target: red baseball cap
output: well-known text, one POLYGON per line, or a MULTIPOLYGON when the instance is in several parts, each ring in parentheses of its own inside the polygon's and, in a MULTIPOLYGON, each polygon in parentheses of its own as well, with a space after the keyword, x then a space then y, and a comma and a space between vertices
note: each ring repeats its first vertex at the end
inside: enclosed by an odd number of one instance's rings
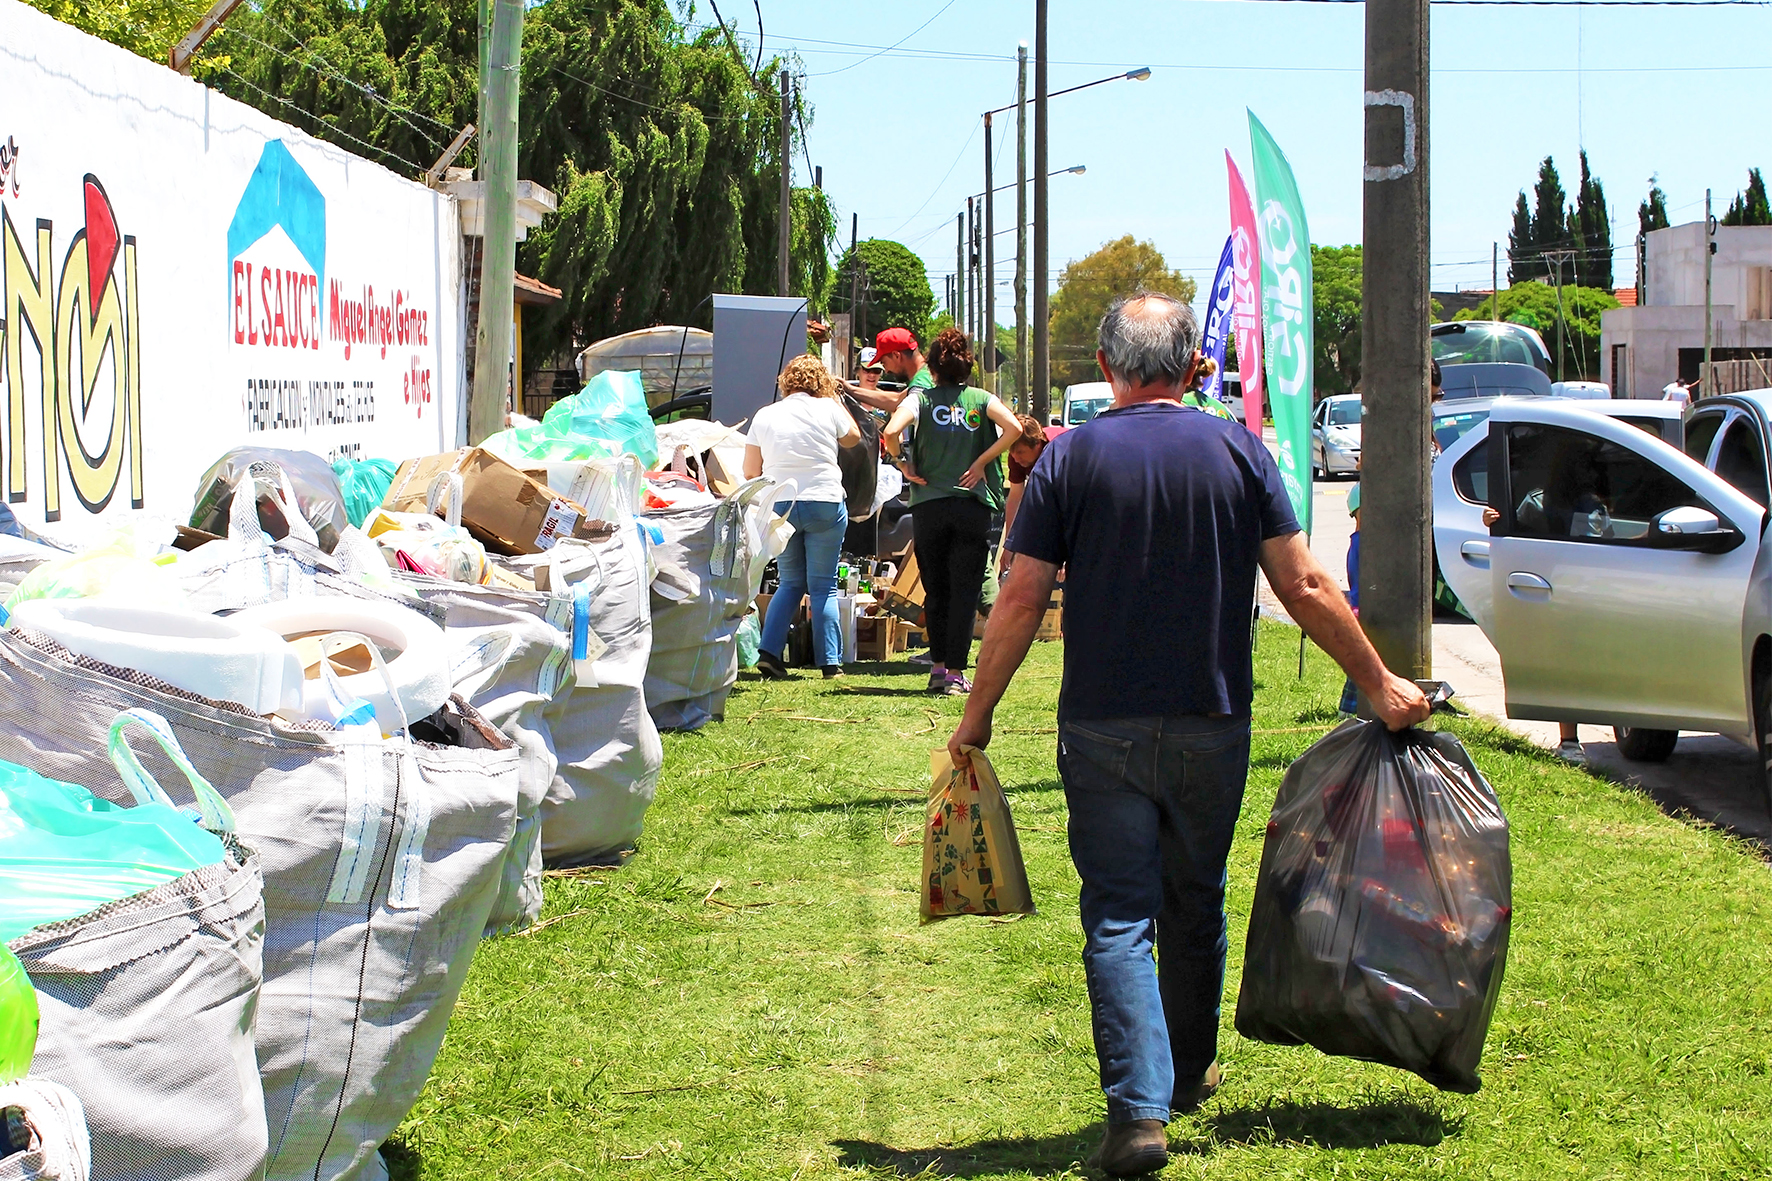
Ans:
POLYGON ((892 353, 917 350, 918 346, 916 339, 907 329, 900 327, 885 329, 877 335, 875 344, 876 356, 881 357, 892 353))

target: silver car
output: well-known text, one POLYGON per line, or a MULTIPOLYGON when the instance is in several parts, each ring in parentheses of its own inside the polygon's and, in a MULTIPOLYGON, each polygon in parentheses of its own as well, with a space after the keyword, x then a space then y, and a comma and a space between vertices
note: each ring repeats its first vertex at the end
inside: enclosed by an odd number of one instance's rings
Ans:
POLYGON ((1768 418, 1772 415, 1772 391, 1695 405, 1685 427, 1689 454, 1665 441, 1675 407, 1655 402, 1500 399, 1486 419, 1445 450, 1435 466, 1435 543, 1447 581, 1494 644, 1501 659, 1509 717, 1613 725, 1625 757, 1658 761, 1670 755, 1680 730, 1715 732, 1758 746, 1772 730, 1772 539, 1766 528, 1768 418), (1492 529, 1481 524, 1487 504, 1501 514, 1492 529))
POLYGON ((1320 477, 1357 474, 1360 465, 1362 404, 1358 394, 1330 396, 1318 404, 1312 420, 1312 453, 1313 475, 1320 477))

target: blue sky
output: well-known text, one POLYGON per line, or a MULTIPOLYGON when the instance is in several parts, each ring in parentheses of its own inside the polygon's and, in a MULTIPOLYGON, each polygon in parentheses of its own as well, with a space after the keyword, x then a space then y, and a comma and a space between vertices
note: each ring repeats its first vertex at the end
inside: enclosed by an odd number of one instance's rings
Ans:
MULTIPOLYGON (((1631 283, 1637 206, 1658 174, 1676 223, 1700 219, 1705 186, 1717 191, 1718 215, 1754 165, 1772 166, 1772 7, 1464 7, 1434 6, 1430 130, 1434 288, 1488 287, 1490 243, 1505 243, 1515 196, 1550 153, 1573 194, 1583 144, 1612 208, 1618 284, 1631 283)), ((1151 80, 1116 82, 1053 100, 1051 166, 1087 165, 1087 174, 1051 180, 1052 271, 1126 232, 1154 242, 1172 264, 1207 282, 1227 231, 1223 150, 1230 148, 1247 174, 1246 107, 1259 114, 1293 161, 1315 242, 1334 245, 1360 240, 1363 5, 1220 0, 1051 0, 1051 85, 1054 90, 1148 64, 1151 80)), ((1014 102, 1016 44, 1033 38, 1033 0, 903 0, 891 4, 761 0, 766 52, 798 52, 815 112, 808 147, 839 212, 845 243, 852 211, 860 216, 860 236, 896 238, 925 256, 938 297, 954 259, 954 215, 982 186, 982 111, 1014 102)), ((1013 115, 998 117, 998 183, 1014 179, 1013 115)), ((751 5, 725 0, 720 11, 753 41, 757 17, 751 5)), ((999 237, 999 279, 1013 274, 1013 235, 999 237)), ((999 195, 998 228, 1013 226, 1014 192, 999 195)), ((999 320, 1012 322, 1007 287, 998 289, 999 320)))

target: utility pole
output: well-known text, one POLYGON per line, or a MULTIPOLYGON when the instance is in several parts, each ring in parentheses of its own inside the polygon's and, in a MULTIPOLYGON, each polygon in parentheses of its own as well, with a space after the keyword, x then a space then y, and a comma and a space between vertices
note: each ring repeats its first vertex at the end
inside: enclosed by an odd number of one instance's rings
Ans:
POLYGON ((481 141, 484 217, 474 381, 469 404, 468 439, 473 445, 504 429, 507 394, 513 382, 520 386, 522 374, 509 374, 513 333, 520 50, 524 12, 523 0, 492 0, 489 54, 481 69, 488 83, 483 98, 486 131, 481 141))
POLYGON ((954 320, 956 326, 963 326, 965 322, 965 224, 965 214, 956 214, 956 258, 954 320))
POLYGON ((1576 250, 1548 250, 1543 252, 1543 257, 1554 266, 1553 285, 1556 292, 1557 308, 1557 378, 1559 382, 1565 380, 1565 365, 1566 339, 1565 314, 1561 291, 1561 268, 1565 261, 1576 258, 1576 250))
POLYGON ((1026 313, 1027 291, 1027 219, 1028 215, 1026 98, 1028 44, 1023 40, 1018 46, 1017 117, 1017 217, 1014 292, 1016 303, 1016 353, 1015 368, 1018 387, 1017 409, 1031 410, 1028 351, 1028 326, 1026 313))
MULTIPOLYGON (((1498 242, 1492 242, 1492 321, 1501 322, 1499 307, 1499 251, 1498 242)), ((1499 361, 1500 333, 1491 332, 1493 360, 1499 361)))
POLYGON ((1050 358, 1048 274, 1049 268, 1048 193, 1048 58, 1048 0, 1036 0, 1034 202, 1032 388, 1033 415, 1043 424, 1048 420, 1050 408, 1050 358))
POLYGON ((1705 256, 1704 260, 1705 304, 1703 351, 1703 361, 1698 388, 1700 398, 1712 393, 1711 371, 1713 340, 1713 265, 1716 248, 1716 223, 1713 215, 1711 190, 1707 188, 1705 202, 1705 256))
POLYGON ((996 390, 994 295, 994 205, 992 151, 992 113, 986 113, 984 117, 985 172, 984 250, 983 273, 983 312, 984 330, 982 334, 980 362, 985 388, 994 394, 996 390))
POLYGON ((1387 666, 1402 677, 1426 679, 1432 676, 1432 560, 1429 391, 1430 319, 1428 123, 1429 0, 1367 0, 1365 14, 1365 159, 1363 191, 1364 268, 1362 290, 1363 423, 1361 623, 1387 666))
POLYGON ((789 71, 783 70, 780 74, 781 119, 781 142, 780 146, 781 164, 778 237, 778 294, 785 297, 790 294, 791 194, 791 81, 789 71))
POLYGON ((852 322, 852 339, 856 339, 855 334, 858 328, 855 322, 859 287, 860 261, 858 250, 858 234, 859 214, 852 212, 852 232, 850 253, 851 273, 851 282, 849 306, 852 322))

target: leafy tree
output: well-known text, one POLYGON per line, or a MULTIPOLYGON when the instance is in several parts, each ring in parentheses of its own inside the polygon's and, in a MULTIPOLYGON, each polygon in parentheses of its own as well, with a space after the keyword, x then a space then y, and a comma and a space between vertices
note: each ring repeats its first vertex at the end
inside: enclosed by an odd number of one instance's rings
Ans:
MULTIPOLYGON (((669 0, 545 0, 526 8, 519 103, 519 172, 559 194, 561 209, 519 247, 518 267, 566 293, 562 302, 525 321, 526 355, 540 365, 557 363, 601 337, 661 322, 712 324, 708 295, 716 290, 774 294, 776 287, 781 118, 779 93, 754 78, 735 41, 717 26, 697 32, 674 16, 669 0)), ((428 166, 460 126, 478 119, 478 19, 474 0, 264 0, 257 8, 241 7, 198 63, 197 74, 235 97, 411 177, 428 166)), ((826 195, 813 189, 794 189, 792 201, 791 288, 821 310, 829 280, 828 244, 835 224, 826 195)), ((794 149, 810 115, 802 98, 794 113, 794 149)), ((773 79, 782 63, 771 61, 758 78, 773 79)))
POLYGON ((935 300, 922 259, 897 241, 870 239, 857 243, 853 250, 845 249, 839 260, 831 282, 829 305, 833 312, 850 312, 851 280, 857 255, 868 283, 868 294, 863 303, 866 324, 857 323, 854 330, 859 334, 865 331, 868 341, 888 327, 905 327, 926 346, 935 331, 952 323, 952 318, 943 312, 944 322, 930 323, 935 300))
POLYGON ((1666 195, 1659 185, 1652 180, 1649 195, 1639 206, 1639 234, 1642 235, 1658 229, 1669 228, 1670 224, 1666 201, 1666 195))
MULTIPOLYGON (((1600 366, 1600 318, 1602 312, 1621 306, 1611 290, 1567 285, 1562 290, 1564 321, 1564 369, 1569 378, 1597 379, 1600 366)), ((1552 285, 1540 281, 1517 284, 1500 293, 1500 319, 1533 328, 1542 336, 1552 357, 1552 375, 1556 373, 1557 327, 1557 291, 1552 285)), ((1495 297, 1491 296, 1473 309, 1462 310, 1453 317, 1455 321, 1496 319, 1495 297)))
POLYGON ((1611 290, 1613 286, 1612 238, 1602 183, 1590 174, 1587 154, 1583 149, 1580 153, 1581 180, 1575 209, 1570 216, 1571 235, 1578 253, 1575 260, 1574 277, 1578 286, 1611 290))
POLYGON ((170 50, 201 18, 210 7, 206 0, 26 0, 32 5, 55 19, 162 64, 167 62, 170 50))
POLYGON ((1166 294, 1191 303, 1198 287, 1194 279, 1171 269, 1155 246, 1128 235, 1110 242, 1084 258, 1070 262, 1061 275, 1050 313, 1051 366, 1052 380, 1060 386, 1100 379, 1094 358, 1097 347, 1099 322, 1116 298, 1141 288, 1166 294))
POLYGON ((1320 247, 1312 244, 1312 253, 1316 392, 1319 396, 1350 391, 1360 375, 1362 332, 1362 291, 1363 255, 1361 246, 1320 247))
POLYGON ((1772 204, 1769 204, 1766 184, 1760 168, 1754 168, 1749 170, 1749 179, 1746 191, 1735 195, 1720 224, 1736 226, 1772 225, 1772 204))

